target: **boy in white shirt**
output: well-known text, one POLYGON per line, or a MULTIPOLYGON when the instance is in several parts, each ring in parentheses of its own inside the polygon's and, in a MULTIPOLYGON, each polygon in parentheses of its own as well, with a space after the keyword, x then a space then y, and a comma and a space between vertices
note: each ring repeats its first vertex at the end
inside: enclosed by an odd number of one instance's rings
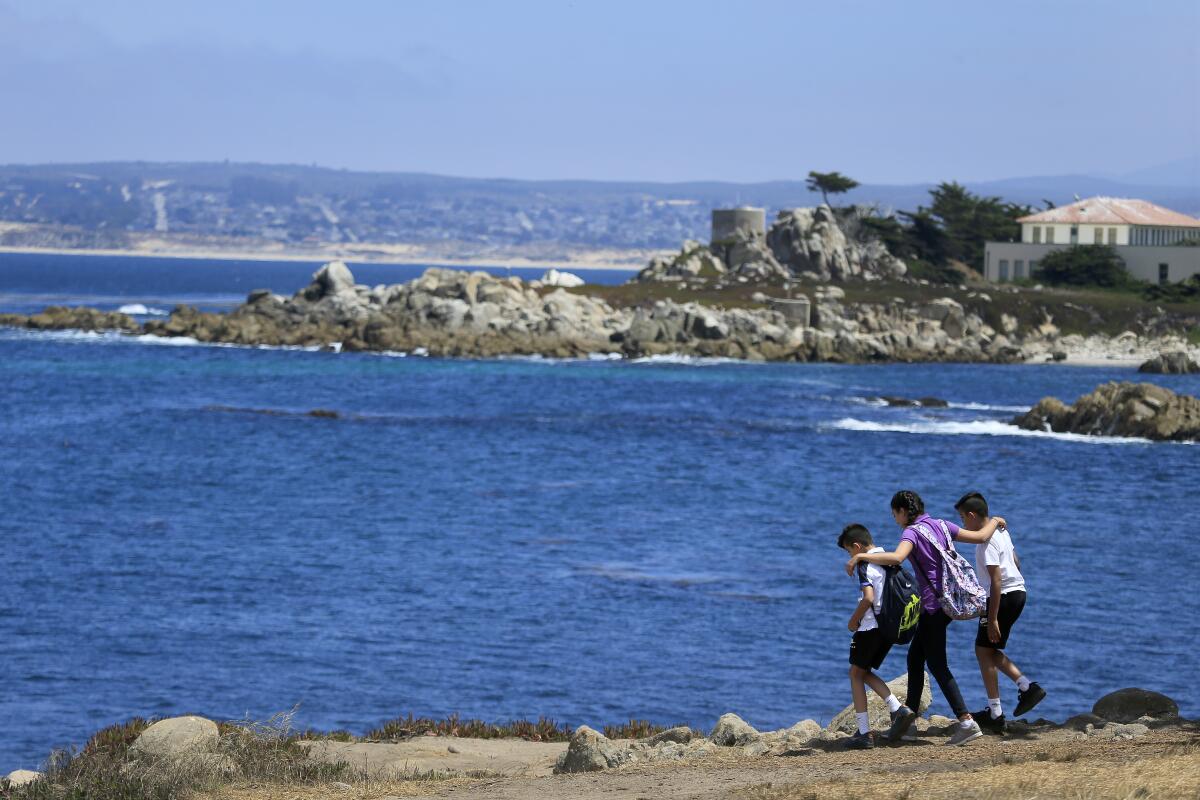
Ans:
MULTIPOLYGON (((858 729, 858 733, 846 742, 847 749, 869 749, 874 747, 874 735, 870 728, 868 708, 865 686, 869 685, 884 701, 893 720, 902 714, 915 716, 898 701, 884 682, 874 671, 880 667, 892 646, 884 637, 875 616, 881 609, 886 574, 883 567, 863 562, 858 564, 855 573, 861 592, 860 600, 848 623, 848 629, 854 633, 850 647, 849 674, 858 729)), ((883 552, 882 548, 876 547, 867 528, 859 524, 852 524, 845 527, 838 539, 838 545, 852 556, 864 553, 883 552)))
MULTIPOLYGON (((998 528, 988 543, 977 545, 977 573, 982 587, 988 595, 988 614, 980 619, 975 649, 988 699, 989 710, 973 715, 983 729, 1002 734, 1006 728, 1006 722, 999 696, 998 672, 1002 671, 1018 685, 1018 702, 1013 715, 1018 717, 1027 713, 1045 697, 1045 691, 1036 683, 1030 682, 1004 652, 1012 627, 1020 616, 1026 601, 1026 586, 1010 534, 1005 528, 998 528)), ((985 498, 977 491, 962 496, 955 506, 965 527, 974 530, 989 522, 989 513, 985 498)))

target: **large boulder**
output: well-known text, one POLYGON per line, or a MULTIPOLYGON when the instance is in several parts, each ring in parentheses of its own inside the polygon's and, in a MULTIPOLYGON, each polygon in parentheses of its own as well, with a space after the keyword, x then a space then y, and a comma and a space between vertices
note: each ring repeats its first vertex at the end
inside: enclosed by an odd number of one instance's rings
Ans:
POLYGON ((1069 406, 1054 398, 1044 398, 1028 412, 1013 419, 1012 423, 1027 430, 1065 432, 1093 435, 1136 437, 1162 441, 1200 441, 1200 399, 1187 395, 1179 395, 1166 388, 1147 383, 1111 382, 1078 399, 1074 405, 1069 406))
MULTIPOLYGON (((869 719, 872 730, 884 730, 890 725, 890 715, 883 700, 875 693, 868 688, 867 694, 869 719)), ((833 733, 838 732, 852 734, 857 733, 857 721, 852 703, 836 714, 826 730, 833 733)), ((907 691, 907 673, 888 682, 888 687, 901 703, 905 703, 907 691)), ((914 709, 919 715, 927 711, 932 701, 929 676, 926 674, 919 708, 914 709)))
POLYGON ((879 241, 861 242, 848 238, 839 223, 837 215, 828 205, 823 204, 815 208, 799 208, 780 212, 767 234, 767 243, 777 260, 795 274, 809 273, 821 280, 843 281, 850 278, 900 278, 908 271, 904 263, 891 255, 879 241))
POLYGON ((1160 693, 1138 688, 1126 688, 1106 695, 1096 702, 1092 710, 1093 714, 1111 722, 1124 723, 1132 723, 1143 717, 1159 718, 1166 717, 1177 717, 1179 712, 1177 704, 1170 698, 1160 693))
POLYGON ((736 714, 732 713, 726 713, 719 718, 717 723, 708 738, 714 744, 727 747, 747 745, 760 739, 761 734, 736 714))
POLYGON ((1186 351, 1175 351, 1168 353, 1163 353, 1148 360, 1141 364, 1138 369, 1139 373, 1156 374, 1187 374, 1200 373, 1200 365, 1191 359, 1186 351))
POLYGON ((130 751, 133 756, 146 755, 159 758, 171 758, 194 753, 209 752, 215 748, 220 738, 218 727, 213 721, 197 716, 185 716, 161 720, 151 725, 137 737, 130 751))
POLYGON ((554 769, 556 774, 596 771, 619 766, 629 760, 629 748, 619 746, 611 740, 588 726, 584 725, 576 729, 570 739, 568 749, 559 759, 554 769))

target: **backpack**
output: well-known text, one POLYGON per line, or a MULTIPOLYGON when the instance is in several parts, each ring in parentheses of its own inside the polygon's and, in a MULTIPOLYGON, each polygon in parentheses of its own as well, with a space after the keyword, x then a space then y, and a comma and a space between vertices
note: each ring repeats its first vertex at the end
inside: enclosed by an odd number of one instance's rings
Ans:
POLYGON ((942 585, 934 589, 942 611, 955 620, 969 619, 985 615, 987 610, 987 598, 970 563, 955 550, 944 522, 938 521, 950 544, 949 549, 943 547, 937 536, 922 523, 912 526, 938 551, 942 564, 942 585))
POLYGON ((915 634, 920 615, 921 603, 916 584, 911 574, 899 566, 883 567, 885 571, 880 610, 876 615, 877 624, 887 643, 905 645, 909 643, 915 634))

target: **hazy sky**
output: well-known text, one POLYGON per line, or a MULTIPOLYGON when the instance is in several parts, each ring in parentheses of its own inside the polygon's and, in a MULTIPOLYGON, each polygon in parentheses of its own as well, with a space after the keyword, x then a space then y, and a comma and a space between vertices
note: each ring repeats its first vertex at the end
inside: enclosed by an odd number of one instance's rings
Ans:
POLYGON ((866 182, 898 182, 1076 173, 1118 173, 1200 153, 1200 7, 1198 0, 941 2, 575 0, 279 0, 0 0, 0 163, 117 160, 239 160, 525 178, 717 179, 751 181, 799 178, 811 169, 840 170, 866 182))

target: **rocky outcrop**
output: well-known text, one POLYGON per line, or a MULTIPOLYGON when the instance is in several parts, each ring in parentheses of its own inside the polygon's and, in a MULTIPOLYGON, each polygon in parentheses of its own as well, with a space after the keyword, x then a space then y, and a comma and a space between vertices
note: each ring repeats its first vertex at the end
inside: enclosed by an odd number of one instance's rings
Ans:
MULTIPOLYGON (((874 730, 885 730, 890 724, 890 715, 884 702, 872 691, 867 691, 870 726, 874 730)), ((857 723, 853 705, 849 705, 836 715, 826 729, 831 732, 850 734, 857 732, 857 723)), ((907 692, 907 674, 902 674, 887 684, 892 693, 904 703, 907 692)), ((928 709, 932 702, 929 677, 926 673, 919 709, 913 709, 922 715, 928 709)))
POLYGON ((141 733, 130 748, 131 757, 148 756, 159 758, 173 758, 185 755, 212 751, 220 741, 218 726, 210 720, 196 716, 185 716, 161 720, 151 725, 141 733))
POLYGON ((765 236, 740 230, 732 238, 704 245, 693 241, 685 243, 679 254, 672 257, 656 257, 636 276, 638 281, 682 281, 697 279, 721 283, 784 281, 808 275, 822 281, 843 281, 851 279, 894 279, 903 277, 908 272, 904 262, 890 254, 884 244, 873 238, 860 239, 848 235, 832 209, 824 204, 814 208, 801 208, 781 212, 765 236))
POLYGON ((1173 719, 1179 716, 1178 706, 1172 699, 1160 693, 1138 688, 1126 688, 1106 695, 1096 702, 1092 711, 1094 715, 1110 722, 1123 723, 1133 723, 1143 718, 1161 719, 1166 718, 1173 719))
POLYGON ((1177 394, 1168 389, 1147 383, 1111 382, 1080 398, 1072 406, 1052 397, 1044 398, 1028 412, 1015 418, 1012 423, 1027 430, 1065 432, 1093 435, 1136 437, 1160 441, 1200 441, 1200 400, 1191 396, 1177 394))
POLYGON ((0 325, 41 330, 117 331, 127 333, 139 333, 142 327, 129 315, 117 312, 105 312, 85 307, 72 307, 50 306, 40 313, 28 316, 13 314, 0 314, 0 325))
POLYGON ((1156 374, 1189 374, 1200 373, 1200 365, 1191 359, 1186 351, 1176 351, 1168 353, 1162 353, 1142 363, 1137 370, 1141 373, 1156 374))
POLYGON ((823 281, 843 281, 854 278, 871 279, 897 279, 908 273, 904 262, 890 254, 885 246, 878 240, 857 241, 847 236, 839 223, 836 213, 827 205, 823 204, 815 208, 803 208, 780 212, 767 234, 767 243, 778 262, 786 266, 792 275, 809 274, 823 281))

